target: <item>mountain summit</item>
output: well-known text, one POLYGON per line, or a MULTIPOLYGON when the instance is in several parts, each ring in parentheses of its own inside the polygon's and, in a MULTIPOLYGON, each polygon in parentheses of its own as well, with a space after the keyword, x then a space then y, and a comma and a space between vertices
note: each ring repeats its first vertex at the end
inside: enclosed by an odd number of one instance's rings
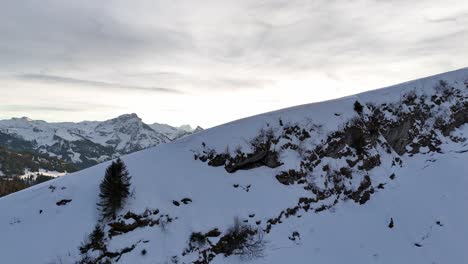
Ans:
MULTIPOLYGON (((468 252, 463 247, 468 244, 467 176, 468 166, 468 69, 455 71, 335 100, 294 107, 239 120, 194 134, 173 142, 121 157, 130 176, 130 195, 114 217, 102 219, 98 205, 103 178, 116 163, 106 162, 0 199, 0 246, 2 263, 236 263, 243 261, 256 263, 464 263, 468 258, 468 252)), ((60 125, 55 125, 60 139, 81 138, 103 142, 112 148, 127 149, 124 136, 139 130, 144 145, 153 134, 144 127, 131 122, 121 126, 108 124, 101 131, 95 123, 87 122, 71 133, 60 134, 60 125)), ((32 131, 33 127, 24 130, 19 124, 16 131, 32 131)), ((37 129, 45 129, 38 122, 37 129)), ((49 142, 45 136, 42 142, 49 142)))
MULTIPOLYGON (((85 168, 106 160, 168 142, 192 133, 185 130, 166 125, 171 132, 146 125, 135 113, 122 115, 106 121, 85 121, 77 123, 68 122, 54 123, 30 119, 26 117, 7 120, 0 120, 0 148, 5 148, 11 151, 42 153, 43 158, 53 157, 80 168, 85 168)), ((9 175, 8 171, 3 171, 4 175, 9 175)))

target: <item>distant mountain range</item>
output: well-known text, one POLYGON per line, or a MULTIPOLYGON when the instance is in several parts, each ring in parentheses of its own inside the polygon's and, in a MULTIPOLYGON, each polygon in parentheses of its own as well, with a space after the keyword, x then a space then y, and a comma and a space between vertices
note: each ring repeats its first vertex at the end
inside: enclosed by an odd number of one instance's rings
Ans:
POLYGON ((16 176, 26 174, 31 171, 54 172, 67 172, 89 167, 96 164, 119 156, 152 147, 162 143, 166 143, 201 130, 203 129, 198 127, 194 129, 188 125, 177 127, 158 123, 146 124, 135 114, 127 114, 105 121, 85 121, 76 123, 70 122, 50 123, 39 120, 32 120, 26 117, 6 120, 0 120, 0 153, 9 153, 0 159, 0 176, 16 176))

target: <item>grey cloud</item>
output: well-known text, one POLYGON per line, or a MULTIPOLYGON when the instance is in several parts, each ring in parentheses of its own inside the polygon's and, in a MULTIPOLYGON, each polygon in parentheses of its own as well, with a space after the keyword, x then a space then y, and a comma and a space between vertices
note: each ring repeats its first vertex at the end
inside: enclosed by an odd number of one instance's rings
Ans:
POLYGON ((187 49, 192 45, 191 37, 183 32, 178 32, 163 26, 141 24, 137 25, 123 15, 112 10, 112 5, 107 6, 103 3, 85 0, 73 3, 53 0, 47 0, 43 2, 27 1, 8 1, 2 4, 0 11, 0 33, 2 40, 0 47, 0 56, 3 60, 0 64, 0 71, 29 71, 55 69, 71 69, 82 71, 95 68, 108 67, 112 65, 133 65, 148 57, 148 55, 156 57, 162 54, 169 54, 187 49))
POLYGON ((450 17, 446 17, 434 19, 430 18, 426 18, 427 21, 433 23, 440 23, 451 22, 455 22, 460 18, 457 16, 454 16, 450 17))
POLYGON ((149 80, 160 80, 171 83, 176 84, 181 84, 195 86, 201 89, 223 89, 228 90, 249 89, 264 88, 270 85, 274 84, 275 81, 270 79, 262 79, 254 77, 250 78, 237 78, 234 76, 224 78, 214 77, 206 79, 203 79, 199 76, 191 74, 185 74, 177 72, 145 72, 143 73, 130 73, 125 75, 134 78, 145 78, 149 80))
POLYGON ((458 12, 454 14, 449 16, 445 16, 438 18, 425 18, 426 20, 427 21, 431 23, 441 23, 454 22, 458 22, 459 20, 466 19, 468 16, 468 11, 464 11, 466 12, 458 12))
POLYGON ((131 90, 135 90, 166 93, 183 93, 175 89, 166 88, 160 87, 147 87, 116 83, 105 82, 99 81, 78 79, 66 77, 38 74, 23 74, 17 76, 20 80, 35 81, 53 83, 59 83, 76 85, 80 85, 96 87, 103 88, 120 89, 131 90))
POLYGON ((20 112, 25 111, 32 112, 30 111, 51 112, 79 112, 83 110, 83 108, 75 107, 71 107, 49 106, 44 106, 24 105, 1 105, 0 107, 1 111, 10 112, 20 112))
MULTIPOLYGON (((142 1, 137 4, 115 1, 107 3, 85 0, 72 4, 55 0, 45 0, 48 4, 31 1, 12 1, 5 4, 0 11, 0 33, 4 43, 0 44, 0 56, 5 63, 0 63, 0 70, 36 72, 41 70, 59 72, 63 69, 76 72, 113 69, 120 74, 131 70, 143 62, 148 63, 164 72, 166 68, 186 67, 204 70, 200 79, 235 79, 240 77, 229 76, 229 72, 212 74, 221 65, 229 65, 226 69, 241 67, 253 68, 251 79, 255 74, 255 68, 266 69, 271 72, 319 70, 336 71, 343 67, 350 67, 352 61, 375 60, 375 57, 395 59, 405 55, 404 50, 388 52, 388 46, 403 47, 406 36, 402 33, 394 38, 389 38, 387 30, 381 29, 388 25, 399 26, 404 29, 412 26, 404 18, 410 17, 423 6, 436 3, 431 0, 410 4, 400 1, 318 1, 292 0, 211 2, 209 10, 199 3, 170 3, 159 1, 142 1)), ((163 74, 153 78, 165 78, 163 74)))
POLYGON ((219 83, 218 87, 222 89, 231 89, 235 90, 235 89, 256 88, 262 88, 267 87, 275 82, 273 80, 261 79, 222 79, 214 82, 214 84, 219 83))
MULTIPOLYGON (((63 84, 64 89, 68 86, 80 86, 104 89, 112 96, 114 89, 121 93, 127 90, 155 91, 147 101, 165 100, 166 93, 184 93, 178 101, 170 105, 171 109, 185 109, 191 95, 217 100, 215 91, 228 92, 258 88, 279 91, 279 85, 290 85, 298 76, 311 82, 311 89, 326 89, 312 85, 315 77, 334 81, 341 89, 354 89, 356 81, 381 80, 383 84, 397 79, 403 81, 416 74, 441 72, 466 65, 463 55, 468 52, 466 27, 468 4, 465 0, 440 1, 436 0, 407 1, 399 0, 240 0, 174 1, 144 0, 133 2, 118 0, 101 1, 24 0, 20 1, 5 1, 0 9, 0 82, 10 76, 17 76, 19 86, 32 89, 31 96, 43 96, 33 90, 35 82, 63 84)), ((151 105, 140 107, 154 111, 151 105)), ((281 98, 281 94, 271 94, 277 98, 281 98)))

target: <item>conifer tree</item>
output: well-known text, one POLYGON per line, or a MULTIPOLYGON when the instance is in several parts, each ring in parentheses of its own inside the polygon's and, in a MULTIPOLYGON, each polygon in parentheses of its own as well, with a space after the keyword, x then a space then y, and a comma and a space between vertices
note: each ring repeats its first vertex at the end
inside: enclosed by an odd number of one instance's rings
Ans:
POLYGON ((361 114, 363 111, 363 105, 361 105, 359 101, 355 101, 354 106, 354 110, 359 114, 361 114))
POLYGON ((88 242, 84 244, 81 245, 79 249, 81 253, 81 254, 85 254, 90 250, 104 250, 106 247, 104 240, 105 236, 105 234, 102 228, 99 224, 96 224, 96 225, 92 232, 88 237, 88 242))
POLYGON ((123 161, 119 158, 110 165, 106 170, 104 178, 100 185, 100 195, 99 193, 100 202, 97 204, 100 208, 101 214, 103 219, 110 218, 110 217, 115 218, 117 211, 122 208, 124 204, 130 193, 129 189, 130 187, 130 181, 131 177, 128 172, 126 166, 123 161))

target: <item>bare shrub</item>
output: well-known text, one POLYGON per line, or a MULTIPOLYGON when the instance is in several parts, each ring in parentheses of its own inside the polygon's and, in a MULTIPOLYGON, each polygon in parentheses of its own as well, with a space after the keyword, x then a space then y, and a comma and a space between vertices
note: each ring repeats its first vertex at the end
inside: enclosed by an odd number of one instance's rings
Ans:
POLYGON ((256 152, 262 150, 268 150, 271 144, 271 141, 274 137, 274 133, 272 129, 271 128, 267 129, 266 129, 261 128, 258 134, 258 135, 253 138, 249 142, 253 151, 256 152))
POLYGON ((214 246, 213 251, 217 254, 224 254, 225 256, 236 255, 240 256, 241 259, 251 259, 255 258, 262 257, 265 247, 264 235, 262 230, 258 228, 255 228, 245 223, 242 223, 239 218, 236 217, 232 226, 229 228, 224 236, 220 238, 219 242, 214 246))
POLYGON ((192 247, 196 247, 201 248, 207 244, 207 237, 203 234, 200 232, 192 232, 189 239, 190 241, 190 246, 192 247))

